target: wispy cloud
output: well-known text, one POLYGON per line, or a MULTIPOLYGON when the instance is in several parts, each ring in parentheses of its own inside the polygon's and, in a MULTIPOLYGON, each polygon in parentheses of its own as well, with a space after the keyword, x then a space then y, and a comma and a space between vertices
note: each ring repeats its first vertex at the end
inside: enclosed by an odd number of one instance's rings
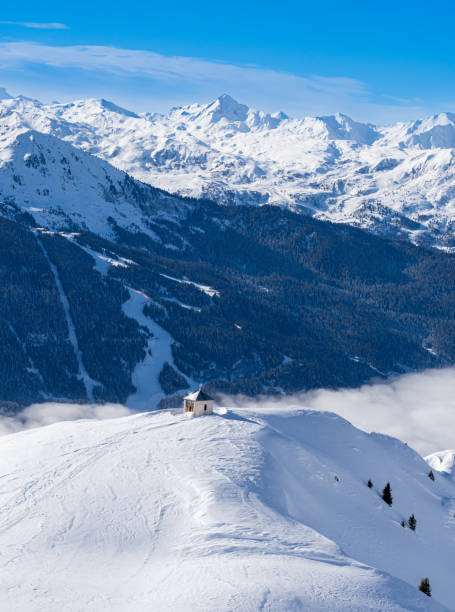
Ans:
POLYGON ((189 57, 177 56, 172 57, 145 50, 131 50, 105 46, 53 46, 30 42, 10 42, 0 44, 0 60, 4 64, 14 62, 26 62, 41 63, 51 67, 75 68, 138 76, 146 76, 162 81, 198 81, 202 83, 208 80, 221 82, 232 81, 238 78, 245 78, 258 85, 271 88, 280 83, 289 87, 297 87, 301 90, 311 90, 331 94, 336 92, 346 94, 358 95, 366 93, 366 86, 361 81, 344 77, 299 76, 288 73, 264 69, 251 66, 241 66, 189 57))
POLYGON ((1 20, 0 24, 17 26, 34 29, 59 30, 64 30, 71 29, 67 25, 62 23, 56 22, 23 22, 9 21, 1 20))
MULTIPOLYGON (((34 79, 38 82, 41 74, 47 79, 46 90, 52 90, 55 97, 62 97, 57 84, 70 83, 75 90, 73 97, 96 96, 114 96, 116 100, 137 110, 165 110, 163 103, 180 105, 197 101, 205 102, 225 92, 250 105, 269 111, 284 110, 294 116, 322 114, 340 111, 364 119, 382 121, 384 116, 388 119, 390 109, 400 109, 399 103, 383 102, 374 99, 366 83, 348 76, 338 75, 330 76, 310 74, 300 75, 249 65, 238 65, 212 60, 181 56, 167 56, 146 50, 136 50, 105 46, 72 45, 59 46, 24 41, 0 43, 0 69, 11 73, 17 90, 17 75, 27 71, 27 84, 34 79), (150 98, 155 102, 155 109, 150 109, 150 98)), ((40 97, 37 89, 25 93, 40 97)), ((403 114, 409 114, 409 108, 402 107, 403 114)))

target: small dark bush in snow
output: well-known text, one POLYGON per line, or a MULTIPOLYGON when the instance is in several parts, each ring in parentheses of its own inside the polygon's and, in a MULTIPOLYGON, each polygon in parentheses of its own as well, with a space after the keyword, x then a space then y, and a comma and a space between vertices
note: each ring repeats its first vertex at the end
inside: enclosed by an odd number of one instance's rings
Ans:
POLYGON ((423 578, 425 579, 422 579, 420 584, 419 586, 419 590, 426 594, 427 596, 431 597, 431 589, 430 585, 429 580, 428 578, 423 578))
POLYGON ((428 472, 428 477, 432 480, 433 480, 434 482, 435 478, 434 474, 432 470, 430 470, 429 474, 428 472))
POLYGON ((368 488, 372 488, 373 486, 373 484, 371 480, 369 479, 367 483, 368 488))
POLYGON ((386 504, 387 503, 390 507, 392 504, 393 499, 391 493, 391 488, 390 483, 387 483, 383 490, 382 497, 382 498, 386 504))
POLYGON ((415 531, 416 529, 416 520, 414 514, 411 514, 411 515, 408 520, 408 525, 411 530, 415 531))

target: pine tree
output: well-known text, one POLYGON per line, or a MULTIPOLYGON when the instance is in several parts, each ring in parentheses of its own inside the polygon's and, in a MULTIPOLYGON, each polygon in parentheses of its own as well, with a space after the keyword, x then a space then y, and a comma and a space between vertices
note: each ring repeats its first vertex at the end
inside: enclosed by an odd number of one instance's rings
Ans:
POLYGON ((403 528, 405 527, 405 521, 402 519, 400 523, 403 528))
POLYGON ((391 488, 390 483, 387 483, 383 490, 382 497, 383 501, 389 505, 390 506, 392 506, 392 503, 393 499, 391 493, 391 488))
POLYGON ((372 488, 373 486, 373 484, 371 480, 369 479, 367 483, 368 488, 372 488))
POLYGON ((428 596, 431 597, 431 590, 430 583, 428 578, 423 578, 425 579, 422 579, 420 584, 418 589, 428 596))
POLYGON ((429 474, 428 472, 428 476, 433 482, 435 479, 435 478, 434 474, 432 470, 430 470, 429 474))
POLYGON ((411 530, 415 531, 416 529, 416 520, 414 514, 411 514, 411 515, 408 520, 408 525, 411 530))

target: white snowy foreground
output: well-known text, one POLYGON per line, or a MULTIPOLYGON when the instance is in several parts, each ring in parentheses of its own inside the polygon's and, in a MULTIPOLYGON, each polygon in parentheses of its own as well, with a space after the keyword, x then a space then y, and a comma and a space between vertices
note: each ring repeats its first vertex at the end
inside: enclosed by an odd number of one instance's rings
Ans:
POLYGON ((218 414, 195 419, 165 411, 100 421, 64 422, 0 437, 0 609, 11 611, 117 611, 146 612, 342 610, 455 610, 453 571, 455 556, 455 484, 449 474, 435 471, 435 482, 428 477, 429 466, 417 453, 394 438, 361 432, 335 414, 278 409, 262 411, 246 410, 222 411, 218 414), (378 495, 388 480, 392 485, 393 505, 390 509, 378 495), (421 579, 428 576, 434 593, 431 599, 416 590, 421 579), (399 524, 413 512, 418 519, 415 533, 399 524), (366 486, 370 477, 375 488, 366 486))

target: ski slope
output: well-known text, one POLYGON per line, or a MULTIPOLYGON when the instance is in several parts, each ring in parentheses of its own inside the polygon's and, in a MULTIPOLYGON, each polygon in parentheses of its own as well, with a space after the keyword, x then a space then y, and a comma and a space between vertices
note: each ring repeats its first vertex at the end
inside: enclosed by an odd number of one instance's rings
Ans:
MULTIPOLYGON (((123 304, 123 311, 127 316, 136 320, 141 327, 147 330, 149 334, 145 358, 137 364, 132 376, 132 382, 137 391, 128 398, 127 404, 130 409, 141 411, 146 406, 157 407, 161 399, 167 397, 159 382, 159 375, 166 363, 175 367, 172 351, 172 345, 173 339, 169 333, 152 319, 144 314, 143 310, 150 297, 141 291, 129 288, 130 297, 128 301, 123 304)), ((197 384, 191 379, 190 380, 193 386, 197 384)))
POLYGON ((193 419, 166 410, 101 421, 64 422, 0 437, 1 510, 0 515, 0 610, 56 612, 121 611, 280 611, 307 610, 402 611, 455 609, 455 592, 452 586, 455 524, 453 517, 454 482, 438 473, 434 482, 428 478, 429 465, 409 447, 389 437, 361 432, 334 414, 309 411, 220 409, 216 415, 193 419), (390 480, 395 504, 390 508, 381 500, 377 490, 390 480), (413 512, 418 520, 416 533, 400 527, 399 520, 413 512), (421 578, 429 576, 434 595, 431 600, 417 590, 421 578), (376 488, 365 486, 370 477, 376 488))

